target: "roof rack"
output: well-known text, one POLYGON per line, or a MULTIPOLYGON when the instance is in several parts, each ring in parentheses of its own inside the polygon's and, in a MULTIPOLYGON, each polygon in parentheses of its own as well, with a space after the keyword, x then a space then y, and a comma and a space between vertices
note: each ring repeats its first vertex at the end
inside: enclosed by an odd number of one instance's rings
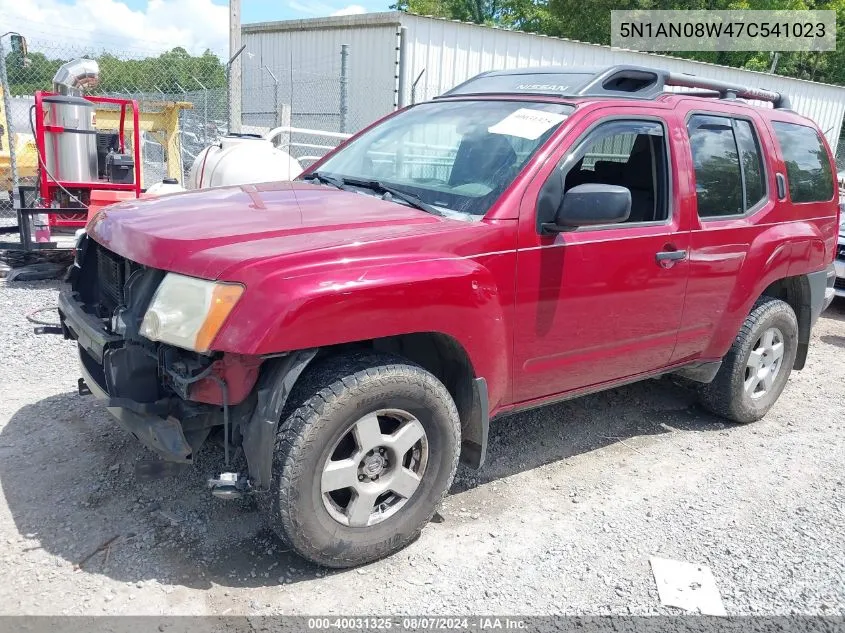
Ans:
POLYGON ((724 99, 740 98, 771 102, 775 108, 790 108, 789 99, 780 93, 687 74, 630 65, 617 65, 602 69, 579 67, 546 67, 484 72, 443 93, 442 97, 485 94, 529 94, 565 97, 619 97, 645 99, 654 99, 665 93, 665 87, 670 86, 697 89, 694 96, 716 97, 724 99))

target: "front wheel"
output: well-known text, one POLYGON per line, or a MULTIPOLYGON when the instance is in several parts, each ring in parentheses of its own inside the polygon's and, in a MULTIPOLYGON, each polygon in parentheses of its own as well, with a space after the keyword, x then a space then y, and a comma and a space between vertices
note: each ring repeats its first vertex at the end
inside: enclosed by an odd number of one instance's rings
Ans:
POLYGON ((304 373, 296 385, 277 437, 270 494, 266 507, 275 530, 298 554, 318 564, 331 567, 349 567, 374 561, 397 551, 415 539, 430 520, 454 478, 459 452, 460 423, 455 405, 445 386, 427 371, 401 358, 367 352, 324 359, 304 373))
POLYGON ((793 309, 783 301, 769 297, 762 297, 755 305, 743 324, 713 381, 701 387, 700 393, 702 404, 713 412, 735 422, 746 423, 758 420, 766 414, 783 391, 795 360, 798 344, 798 323, 793 309))

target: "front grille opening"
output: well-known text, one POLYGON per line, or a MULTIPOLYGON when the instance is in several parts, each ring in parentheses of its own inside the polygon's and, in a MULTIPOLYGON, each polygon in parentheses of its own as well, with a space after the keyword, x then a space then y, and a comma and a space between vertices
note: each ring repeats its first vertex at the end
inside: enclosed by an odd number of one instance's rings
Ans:
POLYGON ((97 299, 101 309, 101 316, 110 316, 116 307, 125 304, 124 289, 126 283, 132 273, 141 268, 139 264, 130 261, 118 255, 99 245, 96 245, 96 273, 97 299))
POLYGON ((120 257, 102 248, 97 248, 97 276, 101 297, 111 307, 115 307, 123 302, 123 286, 125 282, 123 271, 124 267, 120 257))

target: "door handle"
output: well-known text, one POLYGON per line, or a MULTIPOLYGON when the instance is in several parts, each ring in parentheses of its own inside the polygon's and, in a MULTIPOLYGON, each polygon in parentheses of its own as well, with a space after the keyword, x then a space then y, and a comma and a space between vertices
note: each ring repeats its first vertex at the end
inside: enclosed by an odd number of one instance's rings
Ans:
POLYGON ((781 173, 776 173, 777 197, 781 201, 786 199, 786 184, 784 175, 781 173))
POLYGON ((656 253, 656 257, 657 261, 673 261, 682 260, 686 258, 687 254, 685 250, 675 250, 671 251, 664 251, 656 253))
POLYGON ((665 268, 673 266, 675 262, 686 259, 688 253, 684 250, 671 250, 667 251, 656 252, 656 260, 658 264, 665 268))

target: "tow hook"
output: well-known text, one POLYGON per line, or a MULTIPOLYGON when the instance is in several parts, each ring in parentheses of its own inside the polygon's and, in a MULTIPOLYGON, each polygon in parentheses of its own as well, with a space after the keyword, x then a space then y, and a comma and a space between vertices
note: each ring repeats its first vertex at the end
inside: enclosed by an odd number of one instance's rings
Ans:
POLYGON ((91 389, 89 388, 84 379, 80 377, 78 380, 78 395, 83 396, 92 395, 91 389))
POLYGON ((34 334, 39 335, 55 334, 59 334, 59 335, 63 333, 61 326, 55 325, 50 325, 48 326, 38 326, 33 328, 34 334))
POLYGON ((212 495, 221 499, 239 499, 249 492, 251 487, 248 478, 244 475, 233 472, 223 472, 216 478, 208 479, 208 485, 211 490, 212 495))
POLYGON ((40 308, 26 315, 26 319, 37 326, 33 330, 36 335, 53 334, 63 334, 63 329, 60 323, 50 322, 42 320, 36 316, 44 312, 53 311, 58 311, 58 306, 50 306, 48 307, 40 308))

